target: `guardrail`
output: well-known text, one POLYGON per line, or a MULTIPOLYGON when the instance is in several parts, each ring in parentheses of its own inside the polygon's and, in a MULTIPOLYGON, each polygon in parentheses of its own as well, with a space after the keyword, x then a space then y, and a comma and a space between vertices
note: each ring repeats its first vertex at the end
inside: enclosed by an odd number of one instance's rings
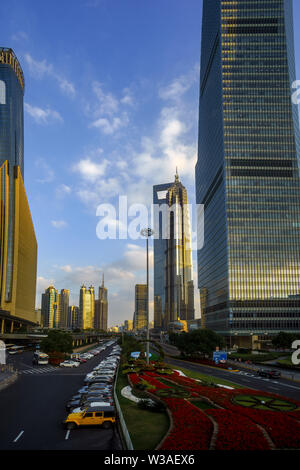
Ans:
MULTIPOLYGON (((114 385, 114 398, 117 411, 120 425, 124 440, 126 444, 127 450, 134 450, 130 436, 129 432, 127 428, 126 424, 118 399, 116 391, 116 386, 117 380, 116 378, 114 385)), ((116 376, 118 379, 119 369, 119 365, 118 367, 116 376)))

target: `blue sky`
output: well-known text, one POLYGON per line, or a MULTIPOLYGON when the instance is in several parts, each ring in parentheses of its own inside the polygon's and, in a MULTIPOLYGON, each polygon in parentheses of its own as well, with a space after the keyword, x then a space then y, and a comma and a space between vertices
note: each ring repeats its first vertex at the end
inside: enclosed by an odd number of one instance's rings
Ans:
MULTIPOLYGON (((194 203, 194 166, 196 162, 200 49, 202 4, 201 0, 54 0, 47 2, 32 0, 11 0, 2 4, 1 45, 13 48, 21 63, 25 76, 25 183, 38 242, 38 267, 37 306, 39 306, 41 293, 52 282, 58 289, 69 288, 71 292, 71 302, 77 306, 80 284, 99 286, 104 271, 109 294, 109 325, 115 325, 133 317, 135 283, 145 281, 145 242, 138 240, 99 240, 96 235, 97 222, 96 207, 103 203, 116 203, 119 194, 128 196, 129 202, 151 203, 152 185, 173 181, 176 165, 182 181, 188 190, 189 199, 194 203)), ((297 78, 300 79, 300 31, 295 27, 297 78)), ((300 4, 295 0, 294 18, 298 25, 300 18, 300 4)), ((196 312, 199 317, 199 296, 196 291, 196 312)))

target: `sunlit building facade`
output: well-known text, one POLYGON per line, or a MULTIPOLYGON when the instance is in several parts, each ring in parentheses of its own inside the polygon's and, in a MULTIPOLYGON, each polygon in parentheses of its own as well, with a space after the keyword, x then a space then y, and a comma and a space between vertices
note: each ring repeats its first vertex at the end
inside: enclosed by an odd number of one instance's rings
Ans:
POLYGON ((133 326, 135 331, 147 330, 147 324, 148 326, 147 307, 148 298, 147 291, 147 284, 136 284, 135 287, 135 308, 133 320, 133 326))
POLYGON ((167 330, 170 323, 179 320, 188 320, 194 318, 194 292, 191 239, 191 232, 188 203, 188 198, 186 189, 182 184, 176 171, 175 182, 168 184, 153 186, 153 202, 160 210, 156 213, 154 227, 155 236, 154 241, 154 328, 167 330))
POLYGON ((102 280, 102 284, 99 288, 99 291, 98 298, 95 302, 94 325, 95 329, 99 329, 102 330, 107 331, 108 317, 108 293, 107 289, 104 284, 104 274, 102 280))
POLYGON ((300 198, 298 109, 291 101, 292 87, 295 76, 292 0, 244 1, 204 0, 203 7, 200 90, 199 133, 198 160, 196 167, 196 199, 198 204, 204 204, 205 212, 204 217, 205 223, 204 246, 198 253, 198 285, 200 290, 201 308, 205 326, 227 336, 236 335, 251 346, 251 337, 263 338, 281 331, 300 331, 300 198))
POLYGON ((60 326, 61 309, 60 300, 61 297, 58 291, 55 287, 51 285, 45 291, 42 295, 41 308, 42 323, 45 328, 59 328, 60 326))
POLYGON ((37 254, 37 244, 29 206, 24 185, 24 132, 23 113, 24 79, 22 69, 12 49, 0 48, 0 198, 1 202, 0 211, 0 230, 1 234, 0 255, 0 310, 1 332, 7 332, 7 325, 12 332, 17 324, 30 325, 35 323, 35 305, 37 254))
POLYGON ((95 298, 94 289, 92 285, 88 288, 87 288, 83 284, 80 290, 79 308, 80 310, 80 328, 85 329, 93 329, 94 327, 95 298))

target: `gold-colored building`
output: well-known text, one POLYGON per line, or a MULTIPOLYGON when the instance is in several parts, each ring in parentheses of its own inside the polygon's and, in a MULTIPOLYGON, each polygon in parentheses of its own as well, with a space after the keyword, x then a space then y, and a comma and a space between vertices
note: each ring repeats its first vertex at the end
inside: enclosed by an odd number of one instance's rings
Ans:
POLYGON ((147 328, 147 324, 148 320, 147 315, 147 300, 148 302, 147 293, 147 284, 137 284, 135 287, 135 309, 133 321, 134 329, 135 331, 146 330, 147 328))
POLYGON ((24 115, 23 106, 25 85, 22 69, 12 49, 0 48, 0 333, 12 332, 22 326, 32 325, 36 323, 35 306, 37 255, 37 243, 34 228, 24 185, 24 115))
POLYGON ((42 295, 42 301, 41 312, 43 324, 44 328, 59 328, 61 321, 61 303, 60 301, 61 297, 57 289, 53 286, 49 286, 42 295))
POLYGON ((87 288, 83 284, 80 291, 80 306, 79 304, 80 312, 80 327, 83 329, 93 329, 94 327, 95 302, 94 286, 87 288))
POLYGON ((9 164, 6 160, 0 168, 0 192, 1 196, 0 217, 0 230, 1 234, 0 251, 0 303, 1 333, 8 331, 6 323, 9 323, 9 331, 13 331, 14 328, 20 324, 30 324, 36 322, 35 309, 36 275, 37 261, 37 242, 22 176, 19 165, 14 167, 13 175, 9 175, 9 164), (13 231, 9 234, 10 211, 13 212, 11 219, 13 226, 13 231), (13 193, 9 194, 9 178, 13 177, 12 192, 13 193), (8 283, 8 270, 11 269, 10 280, 10 290, 5 289, 8 283), (8 261, 8 248, 12 245, 12 255, 8 261), (13 204, 10 203, 10 198, 13 198, 13 204))

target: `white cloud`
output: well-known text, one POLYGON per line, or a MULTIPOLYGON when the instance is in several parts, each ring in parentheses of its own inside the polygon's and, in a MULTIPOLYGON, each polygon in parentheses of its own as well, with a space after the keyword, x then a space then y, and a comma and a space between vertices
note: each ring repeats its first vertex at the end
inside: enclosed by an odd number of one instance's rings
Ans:
POLYGON ((52 64, 47 63, 46 59, 39 61, 35 60, 28 52, 25 56, 25 60, 29 68, 29 71, 34 78, 41 79, 45 77, 43 76, 48 76, 54 79, 58 83, 59 87, 63 93, 72 97, 73 97, 76 93, 74 84, 61 75, 57 73, 52 64))
POLYGON ((58 198, 62 198, 66 195, 69 195, 72 191, 71 187, 67 185, 63 184, 62 184, 56 188, 56 195, 58 198))
POLYGON ((112 117, 111 119, 107 118, 100 118, 91 123, 91 127, 94 127, 100 129, 104 134, 111 135, 115 133, 119 129, 128 125, 129 121, 127 113, 121 113, 123 114, 119 117, 112 117))
POLYGON ((49 124, 52 122, 56 121, 63 122, 63 119, 60 114, 56 111, 49 108, 43 109, 39 107, 33 106, 25 102, 24 107, 26 112, 39 124, 49 124))
POLYGON ((73 166, 73 171, 78 172, 82 178, 86 180, 91 182, 95 182, 99 177, 104 175, 108 164, 108 160, 104 160, 100 163, 95 162, 93 161, 88 157, 83 159, 82 159, 77 163, 73 166))
POLYGON ((93 84, 93 90, 98 100, 98 104, 96 109, 96 113, 99 115, 111 115, 115 114, 118 110, 119 106, 119 103, 117 99, 111 92, 105 93, 102 88, 102 84, 96 81, 93 84))
POLYGON ((58 229, 64 228, 68 225, 67 224, 64 220, 52 220, 51 222, 52 226, 58 229))
POLYGON ((176 78, 171 83, 166 86, 159 89, 159 95, 161 99, 166 100, 176 100, 174 101, 180 100, 183 95, 199 80, 199 67, 197 64, 189 73, 176 78))

